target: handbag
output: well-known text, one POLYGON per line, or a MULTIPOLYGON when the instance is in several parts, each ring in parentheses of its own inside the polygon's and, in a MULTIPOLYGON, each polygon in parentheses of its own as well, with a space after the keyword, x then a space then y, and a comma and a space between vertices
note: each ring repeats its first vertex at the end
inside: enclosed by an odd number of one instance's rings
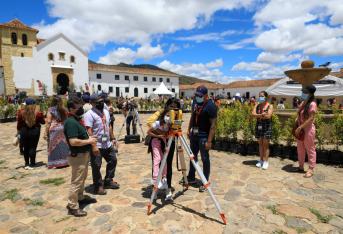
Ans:
POLYGON ((15 136, 14 137, 12 141, 13 146, 17 146, 19 143, 19 134, 15 136))
POLYGON ((304 129, 301 129, 300 133, 298 135, 295 133, 297 128, 301 125, 299 123, 297 120, 294 125, 292 130, 292 134, 296 139, 300 141, 304 141, 305 136, 305 132, 304 129))

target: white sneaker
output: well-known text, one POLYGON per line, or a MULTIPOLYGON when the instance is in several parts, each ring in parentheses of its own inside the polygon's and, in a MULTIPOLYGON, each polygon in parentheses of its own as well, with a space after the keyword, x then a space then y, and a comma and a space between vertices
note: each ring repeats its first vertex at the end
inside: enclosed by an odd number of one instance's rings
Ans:
POLYGON ((172 192, 170 188, 168 188, 167 193, 165 200, 166 201, 173 201, 173 196, 172 192))
POLYGON ((261 168, 263 164, 263 161, 261 160, 260 159, 256 165, 256 167, 261 168))
POLYGON ((168 189, 167 181, 166 178, 164 178, 159 182, 158 187, 158 189, 164 190, 168 189))
POLYGON ((262 169, 267 170, 269 166, 269 165, 268 161, 264 161, 263 164, 262 169))
POLYGON ((29 166, 25 166, 24 169, 27 170, 33 170, 33 168, 29 166))

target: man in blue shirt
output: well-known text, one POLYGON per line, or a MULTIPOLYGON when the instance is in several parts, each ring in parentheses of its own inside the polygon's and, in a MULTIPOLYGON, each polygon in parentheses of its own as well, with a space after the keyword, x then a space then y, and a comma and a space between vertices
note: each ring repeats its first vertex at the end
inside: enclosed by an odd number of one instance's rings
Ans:
MULTIPOLYGON (((212 147, 212 141, 215 134, 217 113, 217 108, 212 99, 209 99, 208 95, 208 91, 205 86, 201 85, 196 89, 195 96, 192 107, 192 113, 189 125, 187 134, 190 139, 190 146, 193 153, 195 157, 195 161, 199 160, 197 157, 200 150, 200 153, 203 165, 203 171, 205 176, 207 180, 209 180, 210 170, 210 166, 209 151, 212 147)), ((195 183, 195 169, 190 161, 190 167, 188 175, 188 181, 190 184, 195 183)), ((203 192, 207 189, 202 184, 199 189, 199 192, 203 192)))

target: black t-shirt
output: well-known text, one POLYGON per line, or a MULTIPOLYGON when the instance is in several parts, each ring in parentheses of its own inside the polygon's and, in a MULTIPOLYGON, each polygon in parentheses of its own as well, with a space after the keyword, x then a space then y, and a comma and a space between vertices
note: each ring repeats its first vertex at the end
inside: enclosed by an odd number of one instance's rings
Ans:
POLYGON ((84 126, 82 126, 74 117, 70 117, 65 121, 64 126, 64 133, 66 138, 72 154, 83 153, 84 153, 91 150, 91 145, 79 146, 71 146, 68 139, 75 138, 84 140, 89 138, 88 134, 84 126))
POLYGON ((208 103, 204 103, 203 106, 198 106, 194 101, 194 104, 192 108, 193 112, 192 116, 193 120, 193 127, 198 127, 199 129, 199 134, 209 134, 210 128, 211 126, 210 119, 213 119, 217 117, 217 108, 213 101, 211 99, 206 102, 208 103))

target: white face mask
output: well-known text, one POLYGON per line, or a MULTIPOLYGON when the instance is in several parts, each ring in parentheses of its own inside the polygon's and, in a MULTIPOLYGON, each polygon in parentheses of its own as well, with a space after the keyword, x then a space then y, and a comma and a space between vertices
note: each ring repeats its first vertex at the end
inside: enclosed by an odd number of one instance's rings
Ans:
POLYGON ((170 117, 168 116, 164 116, 164 122, 168 124, 170 123, 170 117))

